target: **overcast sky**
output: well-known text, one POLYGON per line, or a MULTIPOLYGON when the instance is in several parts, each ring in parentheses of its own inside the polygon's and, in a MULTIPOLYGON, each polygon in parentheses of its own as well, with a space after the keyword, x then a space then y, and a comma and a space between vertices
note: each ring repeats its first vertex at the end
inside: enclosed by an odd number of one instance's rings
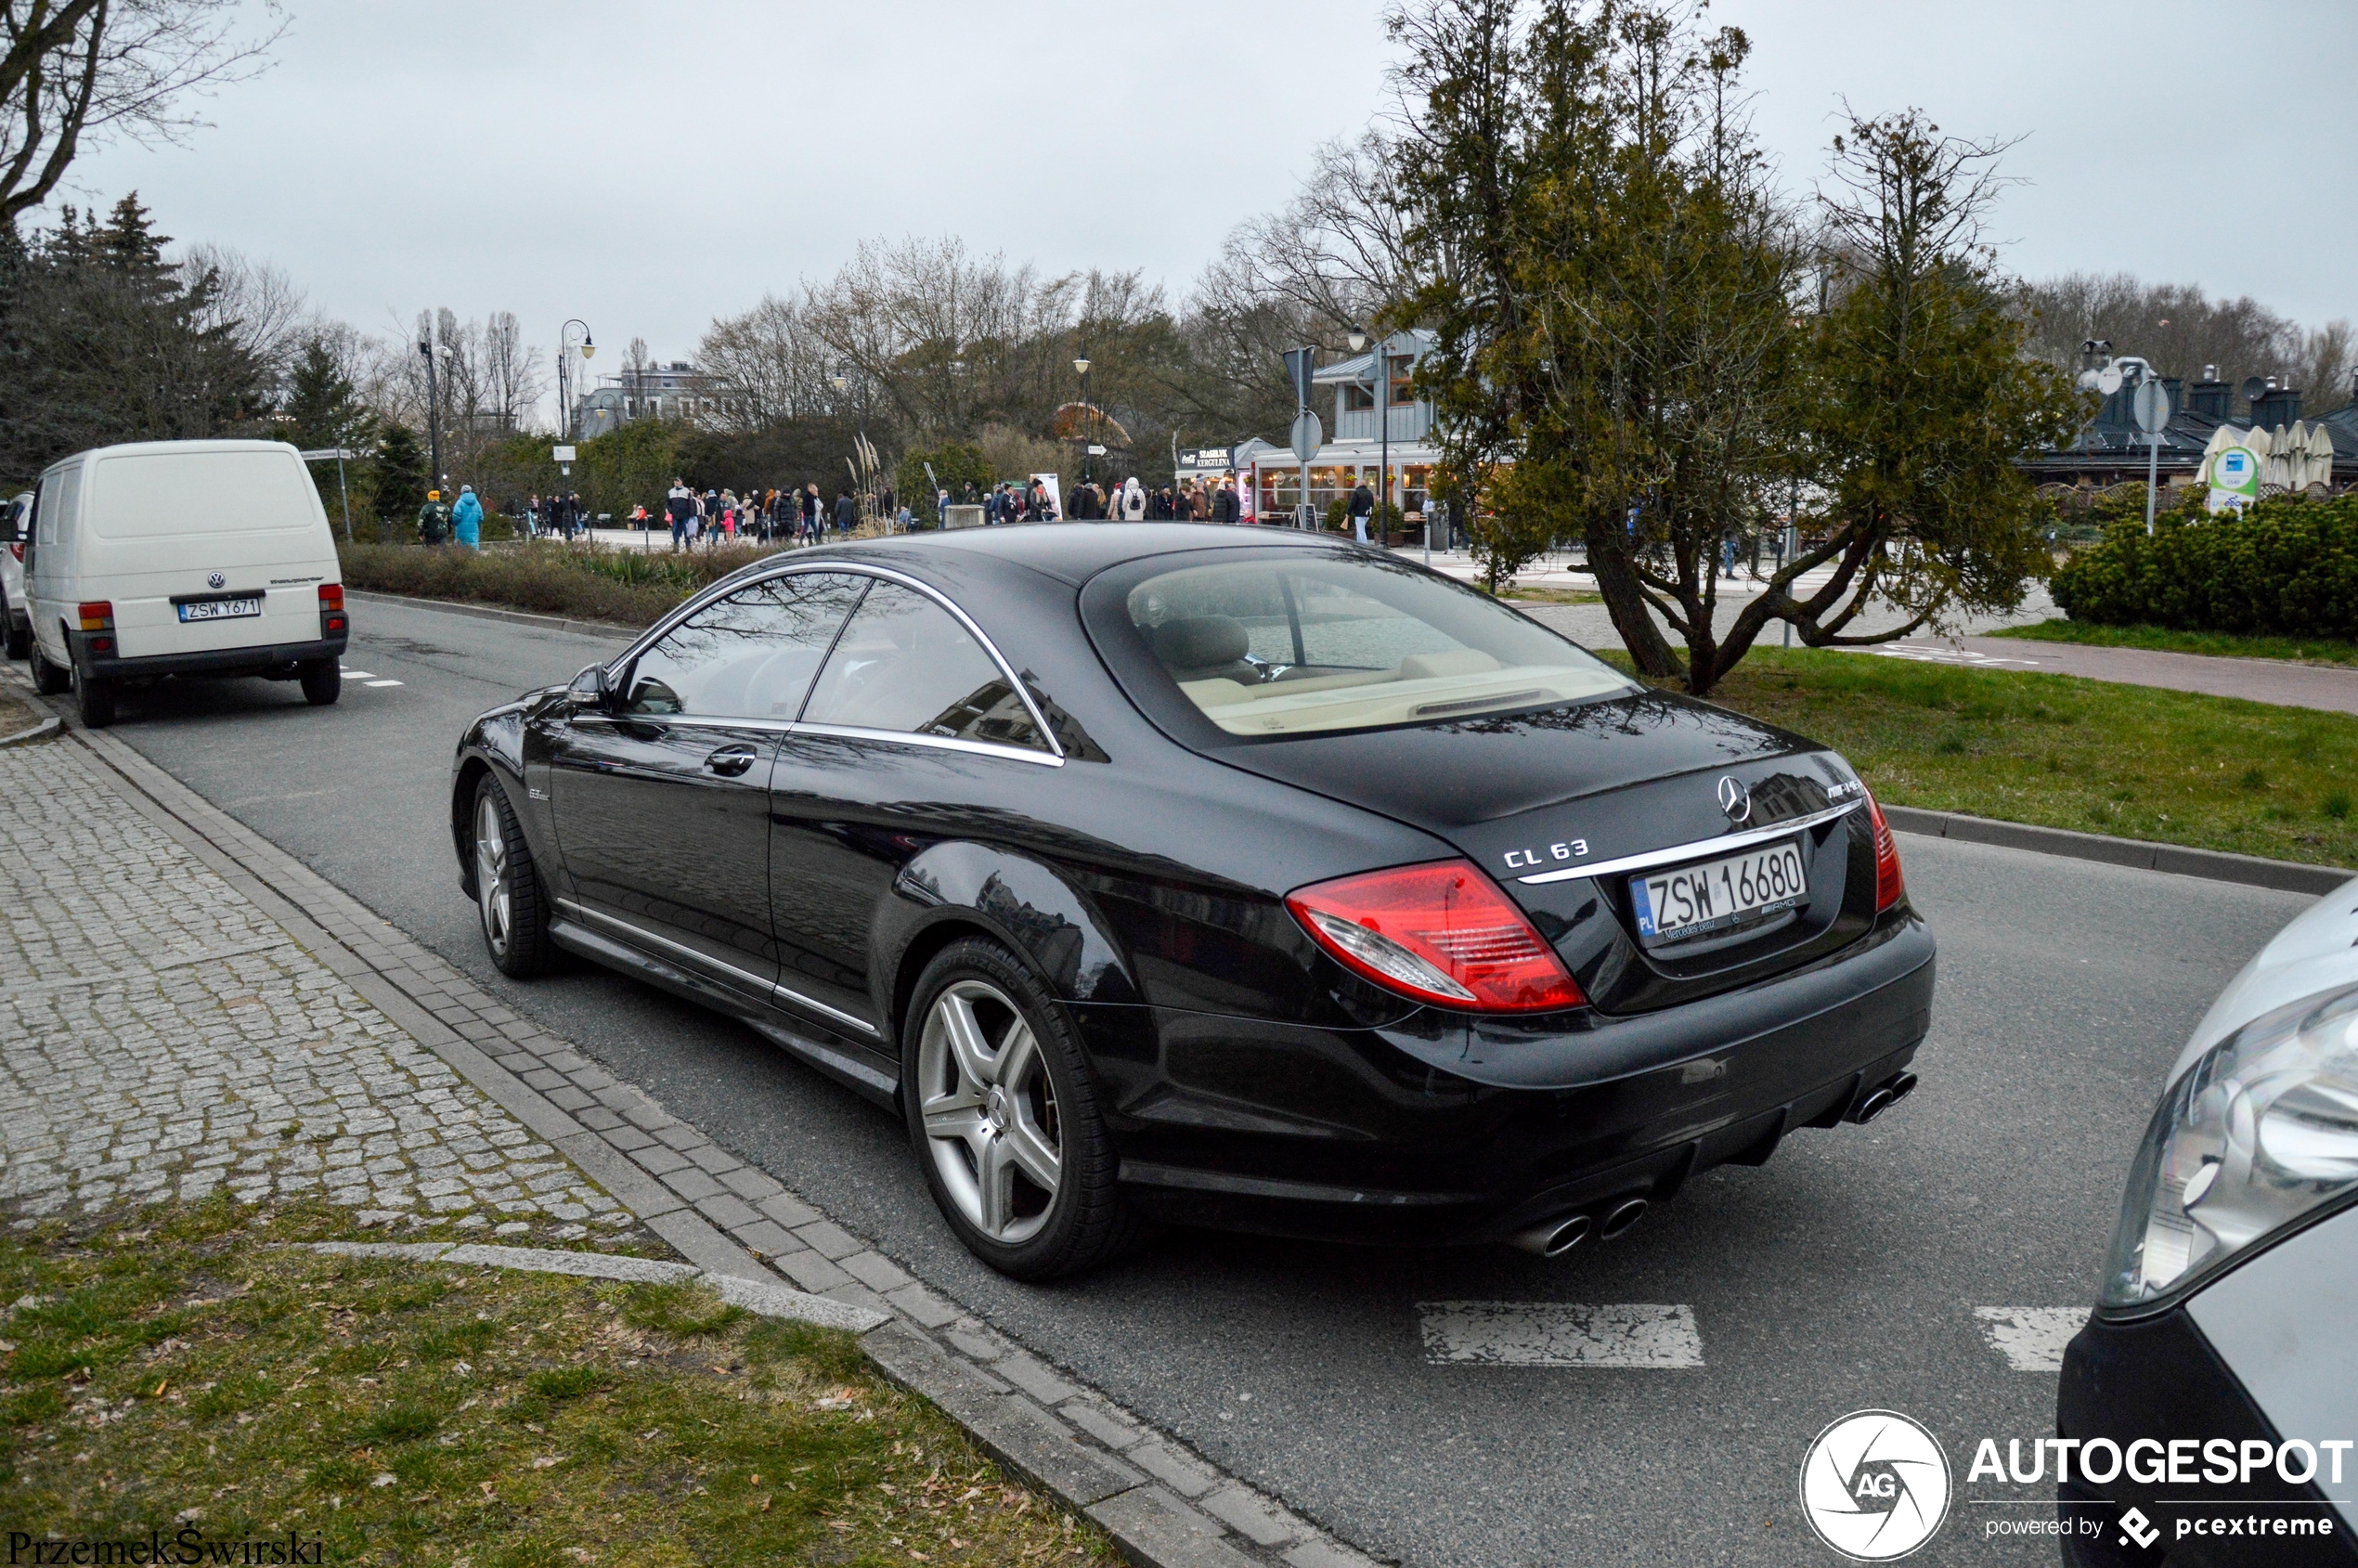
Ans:
MULTIPOLYGON (((470 317, 510 308, 545 348, 569 315, 583 317, 613 358, 637 334, 662 358, 687 357, 709 319, 834 270, 863 237, 941 233, 1055 270, 1139 267, 1180 295, 1234 223, 1283 202, 1319 140, 1357 131, 1393 97, 1380 0, 1196 0, 1182 6, 1012 0, 288 0, 292 27, 266 75, 221 93, 185 149, 103 148, 75 165, 76 200, 103 203, 136 187, 170 235, 227 244, 286 268, 324 311, 384 334, 433 305, 470 317)), ((2257 299, 2313 325, 2358 309, 2358 11, 2346 0, 2228 7, 2185 1, 1721 0, 1710 15, 1752 33, 1757 127, 1797 189, 1813 179, 1843 97, 1863 112, 1918 106, 1956 133, 2021 136, 1997 227, 2016 271, 2125 270, 2257 299)))

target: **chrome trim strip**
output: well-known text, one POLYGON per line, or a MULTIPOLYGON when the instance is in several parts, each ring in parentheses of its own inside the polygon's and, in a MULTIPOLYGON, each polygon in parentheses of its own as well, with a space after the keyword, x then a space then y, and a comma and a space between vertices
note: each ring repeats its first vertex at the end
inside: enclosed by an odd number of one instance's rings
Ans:
POLYGON ((1864 801, 1855 800, 1844 805, 1762 828, 1745 830, 1647 852, 1584 865, 1577 865, 1516 878, 1520 884, 1535 885, 1601 876, 1728 853, 1794 834, 1838 819, 1859 809, 1864 801))
MULTIPOLYGON (((646 648, 690 616, 719 600, 761 582, 809 572, 848 573, 892 581, 920 593, 942 606, 975 637, 1019 696, 1057 764, 1065 760, 1061 745, 1026 684, 991 638, 965 610, 938 589, 898 570, 858 560, 799 561, 727 587, 725 591, 711 590, 683 605, 649 630, 606 667, 610 674, 637 657, 646 648)), ((993 755, 1017 755, 1018 748, 992 746, 993 755)), ((862 734, 880 733, 889 738, 912 738, 886 732, 858 732, 862 734)))
POLYGON ((797 721, 790 727, 788 733, 917 745, 1059 768, 1066 762, 1062 756, 1003 745, 911 732, 895 732, 797 721))
POLYGON ((553 901, 559 910, 577 918, 608 927, 635 940, 675 952, 706 968, 720 970, 797 1004, 812 1009, 872 1037, 882 1039, 881 1032, 864 1020, 685 945, 662 937, 616 917, 586 907, 574 901, 557 897, 553 901))

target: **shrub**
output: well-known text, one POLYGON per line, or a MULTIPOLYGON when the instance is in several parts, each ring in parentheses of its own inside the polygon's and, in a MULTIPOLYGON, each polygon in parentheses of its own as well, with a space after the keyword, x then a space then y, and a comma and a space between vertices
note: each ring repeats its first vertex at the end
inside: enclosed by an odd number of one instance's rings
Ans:
POLYGON ((2107 625, 2150 625, 2180 630, 2358 639, 2358 494, 2324 501, 2273 498, 2239 515, 2209 517, 2194 509, 2160 515, 2149 538, 2139 516, 2109 524, 2101 543, 2079 554, 2053 577, 2054 598, 2072 619, 2107 625))
POLYGON ((353 590, 492 604, 637 627, 648 625, 697 590, 767 553, 760 548, 742 545, 688 551, 641 551, 541 541, 486 551, 364 542, 339 547, 345 586, 353 590))

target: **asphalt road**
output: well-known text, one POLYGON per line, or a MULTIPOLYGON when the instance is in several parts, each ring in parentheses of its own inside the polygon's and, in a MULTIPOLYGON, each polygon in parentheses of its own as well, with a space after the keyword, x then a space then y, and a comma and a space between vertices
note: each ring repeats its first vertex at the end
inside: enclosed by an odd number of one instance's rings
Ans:
POLYGON ((1908 1412, 1941 1437, 1956 1474, 1957 1512, 1915 1562, 2053 1563, 2053 1543, 1985 1537, 1989 1519, 2040 1515, 2040 1487, 1967 1481, 1976 1443, 2053 1433, 2054 1373, 2015 1370, 1993 1349, 1976 1307, 2075 1307, 2089 1301, 2129 1159, 2165 1069, 2212 994, 2303 899, 1989 848, 1902 836, 1909 885, 1942 941, 1942 981, 1918 1095, 1872 1127, 1795 1134, 1768 1167, 1710 1173, 1625 1238, 1549 1263, 1503 1249, 1416 1251, 1354 1250, 1178 1232, 1121 1267, 1048 1289, 1013 1284, 972 1263, 934 1213, 898 1124, 739 1029, 639 984, 588 968, 528 985, 507 981, 483 957, 471 904, 458 890, 445 802, 450 745, 472 715, 526 686, 566 678, 614 644, 443 612, 360 603, 349 666, 400 686, 349 683, 340 706, 311 711, 292 686, 234 681, 128 699, 118 732, 135 745, 601 1062, 825 1208, 946 1294, 1375 1555, 1418 1564, 1834 1562, 1807 1533, 1795 1497, 1805 1446, 1830 1419, 1870 1406, 1908 1412), (1678 1369, 1436 1364, 1420 1335, 1419 1303, 1439 1301, 1686 1305, 1692 1313, 1703 1365, 1678 1369))

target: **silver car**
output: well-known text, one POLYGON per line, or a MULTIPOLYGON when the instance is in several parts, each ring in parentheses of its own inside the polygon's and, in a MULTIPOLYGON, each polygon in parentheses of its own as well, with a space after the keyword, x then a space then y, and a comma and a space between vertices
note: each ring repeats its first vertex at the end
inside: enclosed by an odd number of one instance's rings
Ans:
POLYGON ((2063 1560, 2073 1568, 2250 1564, 2358 1564, 2358 881, 2299 915, 2251 961, 2213 1004, 2176 1064, 2134 1163, 2094 1315, 2067 1349, 2059 1394, 2057 1439, 2076 1448, 2081 1464, 2058 1490, 2067 1523, 2063 1560))
POLYGON ((13 661, 27 658, 31 643, 31 621, 24 577, 24 557, 31 532, 33 495, 28 491, 12 498, 0 518, 0 633, 4 633, 6 656, 13 661))

